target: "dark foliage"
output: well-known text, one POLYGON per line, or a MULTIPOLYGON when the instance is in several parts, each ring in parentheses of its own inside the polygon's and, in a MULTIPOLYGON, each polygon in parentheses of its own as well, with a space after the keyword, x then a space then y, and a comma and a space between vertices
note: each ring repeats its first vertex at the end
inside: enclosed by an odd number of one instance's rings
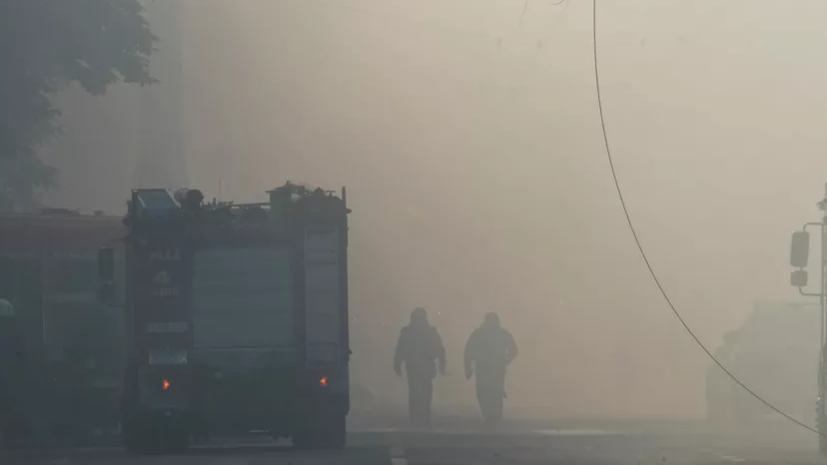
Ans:
POLYGON ((56 171, 37 157, 37 147, 59 135, 59 110, 49 101, 52 93, 72 83, 77 83, 90 94, 103 95, 110 84, 121 82, 145 85, 153 81, 148 70, 150 57, 156 39, 151 32, 139 0, 2 0, 0 4, 0 153, 0 209, 33 205, 38 191, 55 185, 56 171))

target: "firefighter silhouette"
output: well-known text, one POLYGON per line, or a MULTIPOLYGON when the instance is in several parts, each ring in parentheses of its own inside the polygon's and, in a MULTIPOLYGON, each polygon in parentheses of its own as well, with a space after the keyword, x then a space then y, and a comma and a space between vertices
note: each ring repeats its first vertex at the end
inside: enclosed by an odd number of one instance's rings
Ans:
POLYGON ((402 376, 402 365, 404 364, 407 377, 408 387, 409 418, 412 424, 423 426, 430 423, 433 392, 433 380, 436 376, 437 370, 436 362, 438 362, 438 371, 441 375, 445 375, 446 359, 445 350, 440 336, 436 328, 429 324, 426 311, 422 308, 416 308, 411 315, 409 325, 401 329, 394 357, 394 370, 398 376, 402 376))
POLYGON ((0 431, 7 446, 17 446, 23 439, 26 430, 24 409, 25 401, 25 384, 24 380, 26 371, 24 356, 25 345, 17 317, 11 304, 6 300, 0 298, 0 431))
POLYGON ((506 395, 505 390, 505 378, 507 367, 516 357, 518 353, 518 349, 512 335, 500 325, 499 316, 495 313, 490 313, 485 316, 482 325, 471 334, 465 348, 464 360, 466 380, 476 375, 476 394, 484 419, 489 422, 499 422, 503 416, 503 402, 506 395))

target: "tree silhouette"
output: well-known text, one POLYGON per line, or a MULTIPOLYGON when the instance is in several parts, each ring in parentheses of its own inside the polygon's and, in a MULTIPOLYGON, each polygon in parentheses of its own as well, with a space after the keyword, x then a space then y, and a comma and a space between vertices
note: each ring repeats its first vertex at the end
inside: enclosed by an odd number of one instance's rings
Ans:
POLYGON ((94 95, 104 95, 109 85, 119 82, 146 85, 154 82, 149 73, 149 59, 156 41, 143 14, 143 7, 139 0, 2 0, 0 4, 0 140, 0 210, 33 206, 39 191, 54 186, 57 172, 37 156, 37 148, 60 134, 58 118, 61 112, 49 100, 52 93, 76 82, 87 92, 94 95))

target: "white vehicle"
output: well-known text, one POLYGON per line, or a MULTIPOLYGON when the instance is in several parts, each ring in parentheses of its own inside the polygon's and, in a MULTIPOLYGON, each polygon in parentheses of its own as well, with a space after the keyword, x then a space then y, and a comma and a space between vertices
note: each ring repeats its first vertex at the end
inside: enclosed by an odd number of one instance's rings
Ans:
MULTIPOLYGON (((758 304, 743 326, 725 337, 724 343, 716 350, 716 357, 739 379, 769 402, 786 413, 807 424, 813 424, 813 408, 817 395, 817 383, 819 343, 819 306, 806 303, 776 302, 766 302, 758 304)), ((745 422, 752 422, 772 413, 769 409, 737 385, 716 366, 710 366, 707 376, 707 403, 711 419, 745 422)))

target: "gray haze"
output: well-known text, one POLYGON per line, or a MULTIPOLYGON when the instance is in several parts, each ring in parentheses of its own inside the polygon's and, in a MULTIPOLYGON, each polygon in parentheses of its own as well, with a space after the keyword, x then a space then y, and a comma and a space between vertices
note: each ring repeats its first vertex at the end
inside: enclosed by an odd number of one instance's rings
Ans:
MULTIPOLYGON (((288 179, 334 188, 347 184, 353 210, 351 259, 355 381, 367 385, 384 401, 403 402, 405 383, 392 375, 391 358, 396 336, 413 306, 425 305, 447 341, 450 376, 436 383, 436 404, 472 403, 472 386, 462 378, 460 356, 465 340, 487 311, 498 311, 522 349, 509 374, 508 393, 512 408, 545 416, 596 415, 695 415, 703 412, 705 359, 671 315, 648 276, 625 225, 602 145, 593 81, 590 1, 437 0, 185 0, 183 90, 173 97, 180 102, 181 141, 185 173, 178 159, 158 168, 156 184, 170 183, 169 169, 212 196, 250 200, 288 179)), ((816 217, 827 166, 827 72, 823 58, 827 4, 821 1, 733 0, 600 0, 599 39, 607 125, 621 183, 640 236, 663 283, 703 341, 716 347, 723 333, 740 325, 756 300, 794 300, 786 266, 789 232, 816 217)), ((71 93, 62 96, 66 133, 46 154, 62 169, 61 186, 49 200, 56 205, 121 212, 131 183, 146 178, 138 155, 154 142, 141 139, 140 89, 115 89, 102 100, 71 93)))

